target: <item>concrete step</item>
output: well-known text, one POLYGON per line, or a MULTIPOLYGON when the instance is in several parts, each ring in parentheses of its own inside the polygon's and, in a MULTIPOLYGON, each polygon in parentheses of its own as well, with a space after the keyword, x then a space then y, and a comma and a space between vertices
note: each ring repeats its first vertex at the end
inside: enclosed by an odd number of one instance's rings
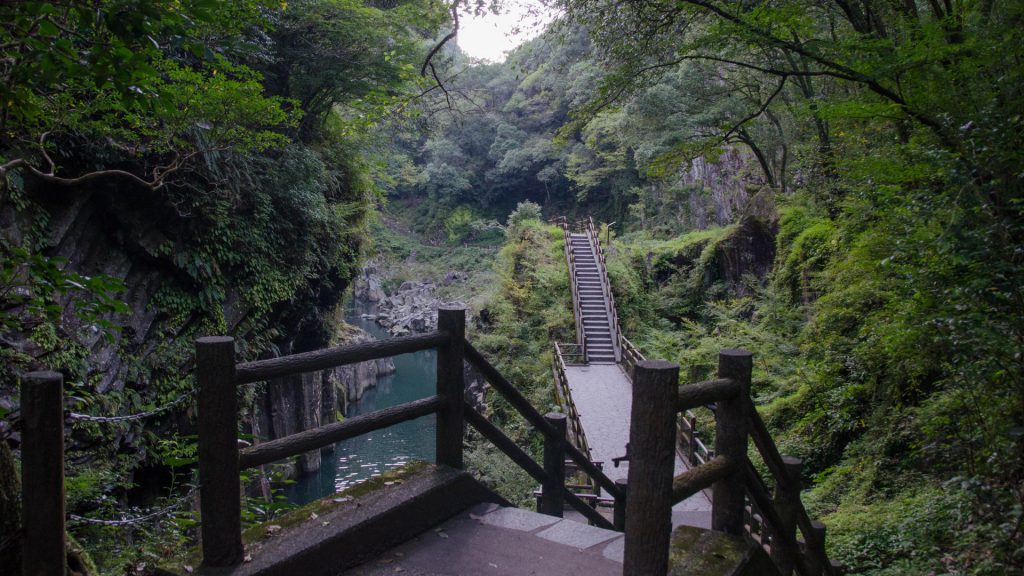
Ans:
POLYGON ((622 572, 623 534, 517 508, 482 505, 469 510, 362 565, 343 573, 343 576, 396 576, 459 575, 516 576, 528 574, 543 576, 619 576, 622 572))

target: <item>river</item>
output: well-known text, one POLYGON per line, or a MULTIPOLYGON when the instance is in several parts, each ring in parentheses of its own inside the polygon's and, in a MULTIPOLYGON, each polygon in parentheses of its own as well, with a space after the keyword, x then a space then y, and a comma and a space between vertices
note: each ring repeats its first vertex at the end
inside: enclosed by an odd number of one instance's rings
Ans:
MULTIPOLYGON (((430 415, 337 443, 333 453, 324 455, 319 472, 303 476, 285 488, 284 493, 289 502, 300 505, 334 493, 413 460, 434 461, 436 416, 430 415)), ((380 377, 375 388, 369 388, 358 403, 351 404, 345 417, 352 417, 436 394, 436 350, 427 350, 394 357, 396 370, 393 374, 380 377)), ((375 312, 372 304, 358 303, 348 305, 345 313, 346 321, 361 328, 379 339, 392 337, 373 321, 363 319, 361 315, 375 312)))

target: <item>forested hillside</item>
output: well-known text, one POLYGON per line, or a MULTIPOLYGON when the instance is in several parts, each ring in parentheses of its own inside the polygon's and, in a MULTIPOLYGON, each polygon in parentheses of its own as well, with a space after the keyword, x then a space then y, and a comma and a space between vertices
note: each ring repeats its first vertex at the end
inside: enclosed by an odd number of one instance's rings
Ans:
MULTIPOLYGON (((746 346, 757 354, 755 393, 786 451, 804 458, 812 505, 831 527, 833 553, 857 574, 1006 574, 1022 568, 1024 371, 1022 191, 1021 6, 1017 3, 663 2, 559 2, 565 16, 548 33, 515 51, 504 65, 468 68, 452 87, 459 113, 440 119, 428 137, 407 139, 393 157, 390 197, 415 207, 420 227, 463 241, 524 198, 541 204, 546 215, 591 215, 613 225, 612 274, 625 331, 650 355, 679 361, 694 379, 708 376, 718 347, 746 346)), ((510 323, 532 318, 506 311, 510 323)))
MULTIPOLYGON (((476 62, 444 39, 477 4, 346 0, 142 2, 107 0, 96 3, 15 2, 0 6, 0 401, 0 465, 19 441, 16 387, 20 375, 43 366, 63 372, 72 411, 123 415, 162 406, 191 391, 191 341, 197 334, 231 333, 247 359, 313 349, 339 339, 338 305, 365 258, 387 249, 415 261, 416 247, 404 236, 371 239, 365 223, 378 208, 432 242, 429 267, 452 245, 449 267, 472 256, 474 245, 505 235, 494 272, 473 302, 473 337, 535 404, 546 409, 549 340, 571 338, 558 232, 536 220, 593 216, 608 242, 609 269, 623 330, 649 357, 680 362, 685 382, 710 376, 718 348, 745 347, 755 353, 754 398, 783 451, 804 459, 805 503, 829 528, 829 553, 854 574, 1013 574, 1024 570, 1024 4, 1015 0, 881 2, 877 0, 667 1, 551 0, 558 20, 499 64, 476 62)), ((192 407, 188 401, 152 420, 69 425, 68 512, 104 518, 152 497, 138 494, 143 484, 182 498, 194 453, 192 407)), ((72 526, 106 573, 149 557, 171 556, 191 541, 193 517, 142 526, 127 536, 113 529, 72 526)), ((525 503, 532 483, 488 448, 471 442, 469 458, 481 478, 525 503)), ((489 399, 489 415, 524 443, 540 444, 500 401, 489 399)), ((313 421, 335 416, 300 394, 280 402, 304 406, 313 421)), ((244 402, 270 410, 275 402, 258 390, 244 402)), ((272 505, 248 507, 249 521, 272 515, 272 505)), ((252 433, 253 407, 240 428, 252 433)), ((410 280, 420 270, 400 262, 410 280)))

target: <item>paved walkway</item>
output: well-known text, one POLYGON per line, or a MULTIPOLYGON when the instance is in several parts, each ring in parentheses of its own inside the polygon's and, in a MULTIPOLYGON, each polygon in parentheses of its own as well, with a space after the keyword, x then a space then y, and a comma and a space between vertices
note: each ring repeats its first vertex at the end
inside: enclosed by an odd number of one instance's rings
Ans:
MULTIPOLYGON (((628 461, 622 462, 618 468, 613 467, 612 458, 624 455, 629 436, 632 389, 628 377, 618 364, 593 364, 585 366, 567 366, 566 373, 570 389, 588 441, 593 459, 604 463, 604 472, 611 479, 626 478, 628 473, 628 461)), ((673 525, 687 525, 710 529, 711 502, 702 492, 673 507, 673 525)), ((677 453, 674 473, 678 474, 688 469, 677 453)))
POLYGON ((457 575, 517 576, 523 575, 570 576, 619 576, 622 572, 623 534, 516 508, 503 508, 493 504, 481 504, 392 549, 373 560, 344 572, 342 576, 424 576, 457 575))

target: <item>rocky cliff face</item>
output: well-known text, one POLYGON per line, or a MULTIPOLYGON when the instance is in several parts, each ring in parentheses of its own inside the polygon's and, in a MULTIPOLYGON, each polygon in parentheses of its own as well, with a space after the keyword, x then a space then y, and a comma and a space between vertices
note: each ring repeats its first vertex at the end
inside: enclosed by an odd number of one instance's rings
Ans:
MULTIPOLYGON (((3 345, 21 354, 22 364, 19 368, 6 367, 0 387, 0 402, 13 409, 16 371, 44 368, 59 368, 68 375, 69 387, 82 387, 100 398, 128 390, 143 401, 158 404, 157 391, 189 389, 195 337, 221 332, 235 336, 240 360, 253 357, 260 350, 273 350, 279 355, 326 347, 333 337, 332 315, 349 280, 325 273, 323 278, 310 280, 303 291, 259 314, 240 294, 239 285, 228 282, 214 304, 199 312, 199 307, 178 307, 168 294, 193 302, 206 298, 209 287, 197 282, 189 267, 216 266, 196 255, 179 250, 195 216, 178 210, 155 192, 99 187, 94 190, 32 189, 28 193, 34 209, 16 209, 12 202, 0 203, 0 237, 15 246, 30 236, 42 239, 46 256, 65 259, 67 270, 88 276, 104 275, 122 282, 127 290, 116 297, 127 304, 130 312, 106 318, 123 329, 112 338, 104 338, 101 331, 83 325, 71 311, 71 298, 62 296, 55 303, 65 310, 55 337, 73 345, 74 354, 49 351, 28 333, 3 329, 3 345), (68 355, 74 358, 74 366, 68 367, 68 355)), ((334 420, 349 398, 358 397, 386 365, 376 363, 371 367, 355 366, 329 374, 303 375, 266 384, 255 403, 266 416, 264 438, 274 438, 334 420)), ((185 407, 174 417, 147 421, 145 425, 191 431, 185 407)), ((123 450, 135 446, 136 430, 115 439, 123 450)), ((316 465, 309 457, 303 463, 304 469, 315 469, 316 465)), ((119 409, 131 411, 136 407, 126 404, 119 409)), ((103 412, 102 401, 92 410, 103 412)))

